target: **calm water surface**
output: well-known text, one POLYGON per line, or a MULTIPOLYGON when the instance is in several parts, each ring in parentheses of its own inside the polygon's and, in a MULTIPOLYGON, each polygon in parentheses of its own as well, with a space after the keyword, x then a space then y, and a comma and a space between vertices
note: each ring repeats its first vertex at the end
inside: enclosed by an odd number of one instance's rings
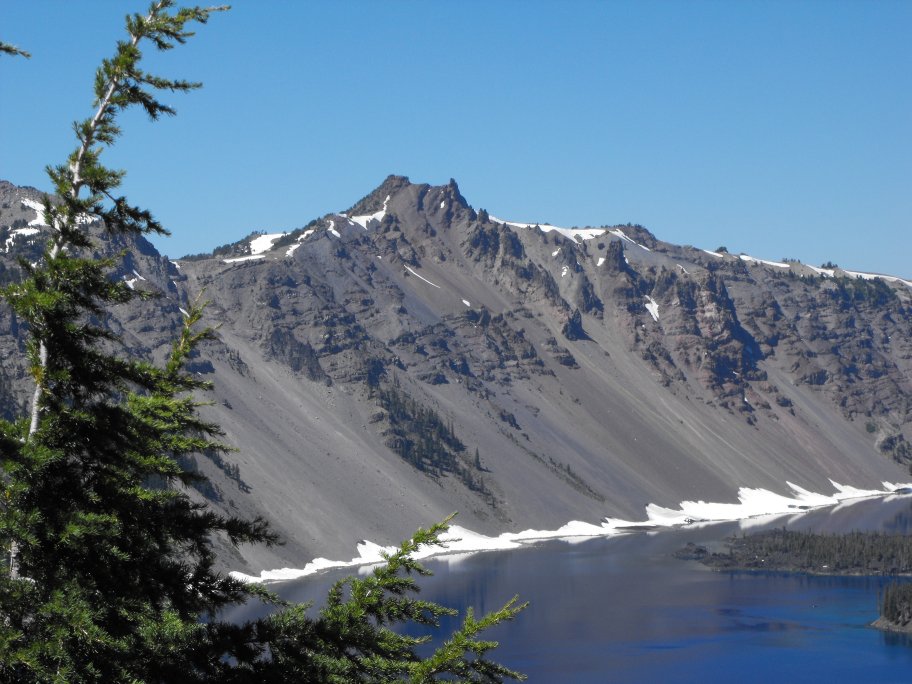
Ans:
MULTIPOLYGON (((693 562, 676 560, 670 555, 688 541, 713 546, 728 536, 742 533, 742 526, 732 523, 573 542, 551 541, 511 552, 493 552, 427 561, 435 576, 422 581, 422 597, 464 610, 469 605, 480 611, 494 610, 515 594, 532 604, 516 621, 490 634, 501 641, 497 659, 529 675, 529 682, 819 682, 912 682, 912 639, 886 634, 867 626, 877 617, 877 594, 884 581, 878 578, 838 578, 780 574, 716 573, 693 562)), ((776 526, 834 532, 862 529, 909 533, 912 528, 912 497, 867 500, 797 517, 750 523, 753 530, 776 526)), ((319 601, 331 581, 345 573, 328 574, 273 586, 284 598, 319 601)))

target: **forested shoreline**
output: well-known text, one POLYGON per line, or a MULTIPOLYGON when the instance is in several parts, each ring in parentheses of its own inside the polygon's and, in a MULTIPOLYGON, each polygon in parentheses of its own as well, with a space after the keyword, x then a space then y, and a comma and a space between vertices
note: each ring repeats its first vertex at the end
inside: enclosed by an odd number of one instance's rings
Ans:
MULTIPOLYGON (((888 534, 877 532, 853 532, 842 534, 830 534, 795 531, 781 528, 728 538, 725 551, 711 551, 705 547, 690 543, 675 553, 676 558, 698 561, 706 566, 718 571, 783 572, 841 576, 873 576, 912 577, 912 537, 900 534, 888 534)), ((880 598, 880 617, 873 625, 879 628, 897 631, 912 632, 912 582, 899 580, 887 585, 880 598)))

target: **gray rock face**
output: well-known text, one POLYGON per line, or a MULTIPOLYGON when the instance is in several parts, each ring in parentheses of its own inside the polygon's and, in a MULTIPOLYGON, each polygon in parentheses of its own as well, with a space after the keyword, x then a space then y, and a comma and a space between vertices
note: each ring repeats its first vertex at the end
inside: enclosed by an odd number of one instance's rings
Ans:
MULTIPOLYGON (((454 182, 436 188, 393 176, 343 214, 330 214, 271 242, 271 248, 254 255, 250 238, 207 255, 170 262, 145 241, 112 243, 97 226, 99 255, 128 250, 112 275, 164 296, 112 310, 108 323, 136 353, 160 359, 179 327, 186 302, 205 290, 210 323, 220 325, 217 339, 203 347, 192 368, 216 383, 207 417, 221 423, 237 453, 198 456, 190 466, 210 475, 211 485, 196 494, 233 513, 265 515, 288 542, 278 549, 224 549, 225 566, 250 571, 301 564, 317 556, 350 558, 359 538, 390 544, 456 510, 461 525, 486 533, 558 526, 572 519, 594 522, 607 515, 641 520, 646 502, 673 507, 686 498, 735 502, 739 486, 761 487, 788 494, 787 481, 814 491, 832 492, 831 480, 866 488, 910 479, 912 424, 912 288, 902 282, 823 275, 797 263, 777 266, 664 243, 639 226, 617 226, 578 234, 506 224, 470 207, 454 182)), ((41 193, 0 182, 0 280, 18 278, 17 257, 38 260, 43 237, 28 229, 41 193)), ((26 332, 6 306, 0 304, 0 411, 9 416, 21 410, 29 393, 22 349, 26 332)))

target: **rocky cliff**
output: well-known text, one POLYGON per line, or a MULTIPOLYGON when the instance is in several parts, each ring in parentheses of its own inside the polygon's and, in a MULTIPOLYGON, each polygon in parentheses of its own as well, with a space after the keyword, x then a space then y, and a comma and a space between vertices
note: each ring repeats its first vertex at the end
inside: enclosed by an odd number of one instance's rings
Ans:
MULTIPOLYGON (((687 498, 734 502, 739 486, 763 487, 786 494, 788 482, 816 491, 832 492, 831 481, 880 489, 882 481, 908 481, 912 433, 912 282, 665 244, 639 225, 568 228, 507 222, 471 207, 454 183, 431 187, 393 176, 347 211, 324 216, 286 234, 254 235, 206 254, 170 262, 145 241, 111 243, 96 226, 98 254, 118 255, 113 276, 161 296, 112 310, 108 322, 133 352, 159 358, 178 329, 187 301, 203 293, 219 338, 202 348, 193 368, 216 383, 208 416, 220 422, 237 453, 200 456, 187 465, 209 474, 212 483, 197 494, 228 510, 268 517, 288 543, 275 550, 224 550, 228 566, 251 570, 300 564, 316 556, 349 557, 358 538, 389 543, 457 509, 461 525, 484 532, 558 526, 572 519, 596 522, 605 515, 641 519, 646 502, 672 507, 687 498)), ((39 191, 0 182, 0 281, 18 278, 17 258, 37 261, 43 243, 39 191)), ((28 393, 23 357, 25 331, 5 305, 0 307, 0 411, 9 416, 22 408, 28 393)))

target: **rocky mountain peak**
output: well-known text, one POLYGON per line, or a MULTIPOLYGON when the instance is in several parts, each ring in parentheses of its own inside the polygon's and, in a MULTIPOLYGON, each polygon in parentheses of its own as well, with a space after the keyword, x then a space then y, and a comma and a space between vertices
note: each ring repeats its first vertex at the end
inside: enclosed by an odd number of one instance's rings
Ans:
POLYGON ((394 197, 402 190, 411 185, 408 177, 391 174, 375 189, 356 203, 344 213, 349 216, 368 215, 382 210, 390 197, 394 197))

